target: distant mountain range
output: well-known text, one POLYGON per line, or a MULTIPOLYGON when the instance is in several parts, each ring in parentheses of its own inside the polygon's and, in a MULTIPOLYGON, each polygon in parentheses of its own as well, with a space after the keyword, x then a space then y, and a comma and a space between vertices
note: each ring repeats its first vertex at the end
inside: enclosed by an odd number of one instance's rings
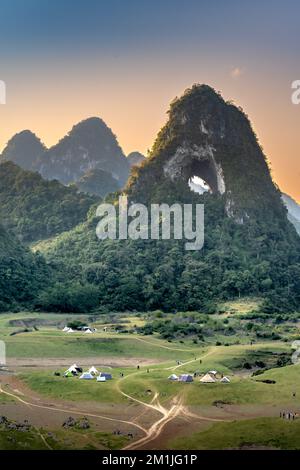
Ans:
MULTIPOLYGON (((119 189, 123 187, 128 179, 131 163, 131 159, 127 159, 119 145, 115 136, 101 118, 92 117, 81 122, 74 126, 70 132, 55 145, 47 149, 37 136, 28 130, 20 132, 10 139, 1 156, 0 161, 12 161, 24 169, 39 172, 44 179, 51 180, 56 179, 65 185, 78 182, 83 179, 85 183, 94 170, 102 170, 102 181, 98 177, 99 183, 103 182, 106 174, 109 181, 97 190, 97 194, 105 195, 104 185, 109 191, 111 186, 114 191, 116 184, 119 189)), ((92 182, 95 183, 95 177, 92 182)), ((78 184, 82 185, 82 181, 78 184)))

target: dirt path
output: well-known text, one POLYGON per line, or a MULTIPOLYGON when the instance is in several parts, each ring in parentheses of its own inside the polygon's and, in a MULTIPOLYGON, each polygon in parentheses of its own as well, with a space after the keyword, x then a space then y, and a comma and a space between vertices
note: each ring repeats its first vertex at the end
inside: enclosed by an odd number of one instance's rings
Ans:
MULTIPOLYGON (((215 422, 219 422, 230 421, 227 419, 206 417, 190 412, 183 404, 183 395, 174 397, 171 403, 171 407, 168 409, 162 406, 159 400, 159 394, 156 392, 151 402, 147 403, 131 396, 121 390, 120 384, 122 379, 117 382, 117 389, 122 395, 135 402, 142 405, 147 408, 154 410, 162 414, 162 417, 153 423, 146 433, 146 435, 134 442, 127 445, 122 449, 127 450, 140 449, 143 445, 148 444, 158 438, 167 424, 178 416, 183 416, 200 420, 215 422)), ((174 370, 200 360, 215 352, 215 348, 213 348, 202 356, 178 365, 155 370, 174 370)), ((130 377, 138 375, 143 371, 137 371, 123 378, 123 381, 130 377)))
POLYGON ((31 403, 18 396, 3 389, 0 384, 0 393, 2 393, 13 398, 18 401, 27 406, 32 407, 48 410, 52 412, 57 412, 69 414, 74 414, 82 416, 86 416, 94 418, 122 423, 132 426, 137 428, 144 433, 147 434, 147 430, 142 426, 132 421, 123 420, 115 418, 111 418, 106 416, 95 414, 89 412, 72 409, 66 409, 60 408, 53 406, 39 405, 41 404, 31 403))

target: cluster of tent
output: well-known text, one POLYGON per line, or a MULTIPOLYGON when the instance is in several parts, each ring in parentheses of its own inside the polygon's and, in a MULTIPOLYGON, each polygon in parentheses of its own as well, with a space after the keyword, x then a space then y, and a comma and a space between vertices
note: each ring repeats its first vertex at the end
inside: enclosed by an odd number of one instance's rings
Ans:
MULTIPOLYGON (((82 327, 84 328, 81 328, 81 331, 87 334, 91 334, 97 331, 95 328, 86 327, 82 327)), ((66 333, 72 333, 76 331, 66 326, 65 326, 62 331, 66 333)))
POLYGON ((100 372, 93 366, 87 371, 83 372, 82 368, 78 367, 76 364, 72 364, 66 371, 65 370, 64 377, 72 377, 77 376, 81 374, 78 379, 91 380, 96 378, 97 382, 104 382, 107 380, 111 380, 112 378, 112 374, 105 372, 100 372))
MULTIPOLYGON (((203 383, 214 383, 218 382, 223 383, 229 383, 231 382, 229 378, 225 376, 223 376, 220 378, 217 377, 218 373, 217 371, 209 371, 200 378, 200 382, 203 383)), ((194 381, 194 377, 197 375, 195 373, 194 376, 190 374, 182 374, 179 376, 173 373, 168 378, 169 380, 183 382, 187 383, 192 382, 194 381)))

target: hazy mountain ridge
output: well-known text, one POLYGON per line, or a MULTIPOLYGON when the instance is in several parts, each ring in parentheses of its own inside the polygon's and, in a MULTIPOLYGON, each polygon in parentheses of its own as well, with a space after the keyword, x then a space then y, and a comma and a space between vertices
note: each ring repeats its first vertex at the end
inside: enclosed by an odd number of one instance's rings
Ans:
POLYGON ((127 158, 129 162, 131 167, 133 166, 142 164, 146 159, 146 158, 144 155, 137 151, 134 151, 127 155, 127 158))
POLYGON ((99 118, 94 117, 85 120, 75 125, 69 133, 40 157, 38 164, 41 175, 46 179, 57 179, 64 184, 75 183, 88 172, 97 168, 109 172, 119 183, 120 187, 126 182, 129 171, 129 164, 120 147, 115 136, 103 121, 99 118))
POLYGON ((300 206, 292 197, 288 195, 283 193, 282 195, 282 199, 288 211, 288 218, 292 224, 293 224, 296 229, 298 234, 300 235, 300 206))
POLYGON ((0 159, 0 163, 8 161, 11 161, 26 170, 36 170, 38 165, 38 158, 46 151, 46 147, 36 135, 29 130, 25 130, 21 132, 14 135, 8 142, 2 153, 0 159))

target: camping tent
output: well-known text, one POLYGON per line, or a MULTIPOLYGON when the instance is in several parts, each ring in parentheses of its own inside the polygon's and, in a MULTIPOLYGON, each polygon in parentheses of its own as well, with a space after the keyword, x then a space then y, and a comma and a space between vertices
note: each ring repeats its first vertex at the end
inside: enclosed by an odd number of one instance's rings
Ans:
POLYGON ((91 374, 94 375, 98 374, 98 370, 93 366, 87 371, 91 374))
POLYGON ((168 378, 169 380, 176 381, 178 380, 178 376, 175 374, 171 374, 168 378))
POLYGON ((193 382, 193 378, 192 375, 188 374, 183 374, 179 376, 179 381, 184 382, 193 382))
POLYGON ((219 373, 215 370, 211 370, 207 372, 209 373, 208 374, 215 376, 219 373))
POLYGON ((65 326, 62 331, 65 332, 67 332, 69 329, 69 327, 65 326))
POLYGON ((73 333, 75 331, 71 328, 70 328, 65 332, 69 333, 73 333))
POLYGON ((64 374, 64 377, 73 377, 77 374, 71 371, 67 370, 64 374))
POLYGON ((80 377, 80 379, 91 380, 89 379, 94 379, 94 376, 88 372, 84 372, 80 377))
POLYGON ((230 383, 231 382, 229 378, 225 376, 219 381, 222 383, 230 383))
POLYGON ((68 377, 72 375, 73 377, 73 375, 77 375, 78 372, 76 364, 71 365, 66 371, 65 370, 64 376, 68 376, 68 377))
POLYGON ((97 382, 105 382, 106 381, 106 377, 104 376, 98 376, 97 378, 97 382))
POLYGON ((105 377, 106 380, 111 380, 112 378, 112 374, 104 372, 100 372, 99 377, 105 377))
POLYGON ((86 333, 90 334, 94 332, 91 331, 91 329, 87 329, 83 332, 86 333))
POLYGON ((215 383, 216 381, 215 377, 214 377, 208 373, 204 375, 200 380, 200 382, 205 383, 215 383))

